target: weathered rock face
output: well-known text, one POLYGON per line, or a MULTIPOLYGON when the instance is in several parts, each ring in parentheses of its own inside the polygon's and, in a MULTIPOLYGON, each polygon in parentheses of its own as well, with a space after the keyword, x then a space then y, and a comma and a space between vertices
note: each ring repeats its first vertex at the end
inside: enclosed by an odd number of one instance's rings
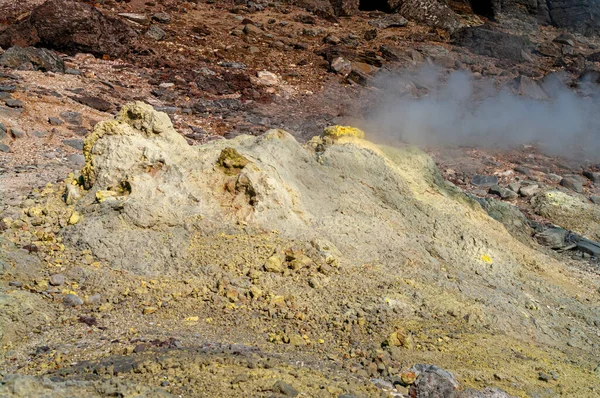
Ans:
POLYGON ((359 9, 360 1, 358 0, 330 0, 332 6, 334 11, 337 16, 350 16, 356 13, 359 9))
POLYGON ((452 32, 456 31, 461 25, 457 14, 446 5, 436 0, 407 0, 401 2, 400 6, 397 9, 399 13, 407 19, 416 21, 433 27, 445 29, 452 32))
POLYGON ((453 40, 455 44, 466 47, 476 54, 498 58, 512 62, 521 62, 526 60, 527 45, 524 38, 506 33, 492 30, 484 26, 470 27, 462 29, 453 36, 453 40))
POLYGON ((581 33, 585 35, 592 35, 600 33, 600 1, 596 0, 548 0, 547 2, 549 15, 551 23, 557 27, 569 29, 575 32, 581 33))
POLYGON ((97 55, 106 55, 119 56, 127 52, 130 43, 135 34, 124 22, 106 16, 89 4, 64 0, 50 0, 32 12, 30 21, 37 31, 41 45, 66 51, 88 52, 97 55))
POLYGON ((17 25, 10 26, 0 33, 0 46, 8 47, 12 45, 30 46, 38 45, 67 52, 85 52, 100 56, 107 54, 111 56, 121 56, 127 52, 133 39, 136 34, 123 21, 106 16, 90 4, 65 0, 50 0, 33 10, 29 18, 17 25))

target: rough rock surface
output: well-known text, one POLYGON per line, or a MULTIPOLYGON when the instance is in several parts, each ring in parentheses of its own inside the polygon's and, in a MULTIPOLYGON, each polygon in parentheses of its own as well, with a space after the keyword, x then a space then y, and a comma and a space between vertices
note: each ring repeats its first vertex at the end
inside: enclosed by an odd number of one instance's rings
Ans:
POLYGON ((520 62, 525 60, 524 53, 527 49, 526 41, 521 37, 490 29, 485 26, 462 28, 454 35, 453 39, 456 44, 467 48, 477 54, 493 57, 512 62, 520 62))
POLYGON ((40 49, 32 47, 22 48, 15 46, 5 51, 3 55, 0 58, 0 65, 1 65, 11 68, 25 70, 39 70, 45 72, 49 71, 56 72, 65 72, 65 65, 63 60, 53 51, 45 49, 40 49))
POLYGON ((540 193, 532 198, 532 203, 537 214, 541 215, 559 226, 572 230, 592 240, 600 240, 600 208, 584 199, 579 197, 575 197, 563 192, 553 190, 540 193))
POLYGON ((49 0, 32 11, 30 17, 17 25, 12 25, 0 32, 0 46, 8 47, 15 44, 31 46, 38 45, 71 53, 80 52, 85 52, 100 56, 106 55, 115 56, 121 56, 128 51, 135 34, 125 23, 119 20, 105 15, 88 3, 65 0, 49 0))
POLYGON ((408 19, 417 21, 433 27, 445 29, 452 33, 461 27, 461 23, 456 13, 449 8, 446 4, 436 0, 407 0, 401 2, 398 11, 401 15, 408 19))

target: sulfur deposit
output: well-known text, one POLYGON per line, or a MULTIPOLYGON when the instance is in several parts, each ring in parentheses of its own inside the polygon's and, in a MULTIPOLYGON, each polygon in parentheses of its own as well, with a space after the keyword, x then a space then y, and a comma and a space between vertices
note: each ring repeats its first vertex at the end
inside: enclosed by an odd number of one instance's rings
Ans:
MULTIPOLYGON (((1 298, 2 342, 6 361, 1 371, 49 378, 16 379, 0 386, 0 396, 22 396, 17 391, 55 391, 57 396, 96 396, 108 393, 154 397, 156 393, 190 396, 296 396, 375 396, 383 393, 374 378, 406 392, 419 372, 448 378, 452 389, 495 387, 517 396, 597 396, 600 387, 597 369, 599 279, 564 263, 523 236, 515 236, 480 205, 444 180, 430 157, 414 147, 387 147, 368 142, 360 130, 337 126, 303 146, 284 130, 271 130, 260 136, 243 136, 192 147, 174 130, 168 116, 140 102, 124 106, 117 118, 99 123, 83 145, 86 163, 80 173, 33 195, 18 217, 4 220, 8 228, 1 242, 10 255, 3 263, 5 276, 23 282, 22 288, 3 291, 1 298), (64 286, 49 286, 48 277, 59 272, 66 278, 64 286), (14 249, 27 243, 37 248, 27 253, 14 249), (423 365, 432 363, 454 374, 423 365)), ((503 223, 524 222, 502 209, 503 223)))

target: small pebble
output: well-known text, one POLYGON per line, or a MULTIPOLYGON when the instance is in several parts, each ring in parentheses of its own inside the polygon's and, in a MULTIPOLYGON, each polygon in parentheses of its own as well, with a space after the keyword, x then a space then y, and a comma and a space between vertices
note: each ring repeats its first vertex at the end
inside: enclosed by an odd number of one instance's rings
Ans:
POLYGON ((65 283, 65 279, 64 275, 60 274, 54 274, 50 276, 50 280, 49 281, 50 285, 55 286, 60 286, 64 284, 65 283))
POLYGON ((69 294, 64 297, 63 302, 64 305, 70 307, 75 307, 83 304, 83 300, 81 298, 74 294, 69 294))

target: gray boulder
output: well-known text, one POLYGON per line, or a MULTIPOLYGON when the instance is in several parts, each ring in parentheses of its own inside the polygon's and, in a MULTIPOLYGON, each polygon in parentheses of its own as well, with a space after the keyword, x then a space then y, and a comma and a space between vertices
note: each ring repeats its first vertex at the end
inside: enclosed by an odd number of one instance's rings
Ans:
POLYGON ((65 66, 64 61, 60 58, 56 52, 42 48, 27 47, 25 48, 15 46, 8 49, 0 58, 0 65, 14 69, 27 70, 37 70, 45 72, 49 71, 65 73, 65 66))

